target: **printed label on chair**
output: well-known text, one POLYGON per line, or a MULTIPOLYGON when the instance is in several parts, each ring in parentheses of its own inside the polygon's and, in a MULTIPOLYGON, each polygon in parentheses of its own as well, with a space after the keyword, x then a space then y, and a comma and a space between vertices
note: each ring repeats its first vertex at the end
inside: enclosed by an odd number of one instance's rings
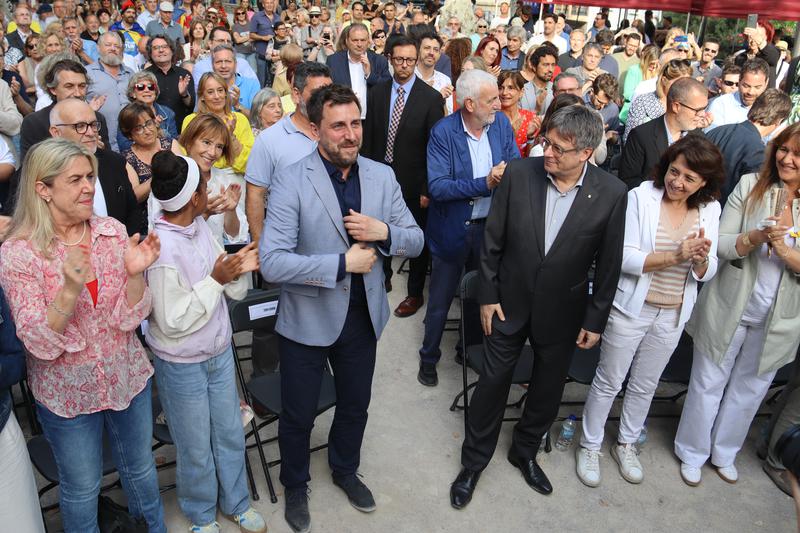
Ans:
POLYGON ((248 309, 250 320, 255 320, 266 317, 276 315, 278 304, 278 300, 272 301, 249 306, 248 309))

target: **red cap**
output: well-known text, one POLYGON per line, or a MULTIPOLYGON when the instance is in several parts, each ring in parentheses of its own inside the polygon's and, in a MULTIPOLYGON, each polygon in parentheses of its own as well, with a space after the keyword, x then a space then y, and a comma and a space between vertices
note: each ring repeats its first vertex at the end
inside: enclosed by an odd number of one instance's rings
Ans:
POLYGON ((136 9, 134 3, 130 1, 127 1, 121 5, 121 12, 123 12, 127 10, 128 9, 136 9))

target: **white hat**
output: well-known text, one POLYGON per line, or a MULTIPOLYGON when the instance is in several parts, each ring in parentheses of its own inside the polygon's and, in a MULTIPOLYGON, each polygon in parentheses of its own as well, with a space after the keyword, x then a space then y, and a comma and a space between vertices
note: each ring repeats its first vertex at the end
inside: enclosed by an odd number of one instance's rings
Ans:
POLYGON ((164 1, 160 3, 159 7, 160 11, 165 12, 173 12, 174 8, 172 3, 167 1, 164 1))

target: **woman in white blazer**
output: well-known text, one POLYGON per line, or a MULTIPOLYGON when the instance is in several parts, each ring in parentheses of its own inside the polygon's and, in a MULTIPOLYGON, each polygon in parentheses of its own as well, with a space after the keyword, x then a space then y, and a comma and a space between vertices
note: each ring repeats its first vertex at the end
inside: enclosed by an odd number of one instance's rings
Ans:
POLYGON ((678 343, 685 323, 689 318, 697 296, 697 281, 704 282, 714 277, 717 267, 716 249, 721 208, 717 200, 724 175, 722 156, 714 144, 702 137, 682 138, 669 147, 654 170, 654 178, 629 192, 622 269, 612 310, 602 339, 600 360, 584 409, 582 438, 576 454, 578 478, 587 486, 596 487, 600 482, 599 456, 609 411, 629 371, 630 375, 624 399, 618 437, 610 449, 624 479, 632 483, 641 483, 644 474, 635 448, 661 375, 678 343))

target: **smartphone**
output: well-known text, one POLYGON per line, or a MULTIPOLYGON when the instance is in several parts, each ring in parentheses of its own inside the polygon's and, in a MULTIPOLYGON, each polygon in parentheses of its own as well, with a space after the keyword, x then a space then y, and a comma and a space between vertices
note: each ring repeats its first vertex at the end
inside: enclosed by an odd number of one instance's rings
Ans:
POLYGON ((322 34, 322 38, 325 40, 330 41, 331 39, 331 34, 327 32, 326 32, 322 34))
POLYGON ((747 18, 746 28, 755 28, 757 27, 758 19, 758 14, 749 14, 747 18))
POLYGON ((687 43, 688 41, 688 36, 684 35, 678 35, 680 36, 676 36, 674 40, 677 43, 687 43))

